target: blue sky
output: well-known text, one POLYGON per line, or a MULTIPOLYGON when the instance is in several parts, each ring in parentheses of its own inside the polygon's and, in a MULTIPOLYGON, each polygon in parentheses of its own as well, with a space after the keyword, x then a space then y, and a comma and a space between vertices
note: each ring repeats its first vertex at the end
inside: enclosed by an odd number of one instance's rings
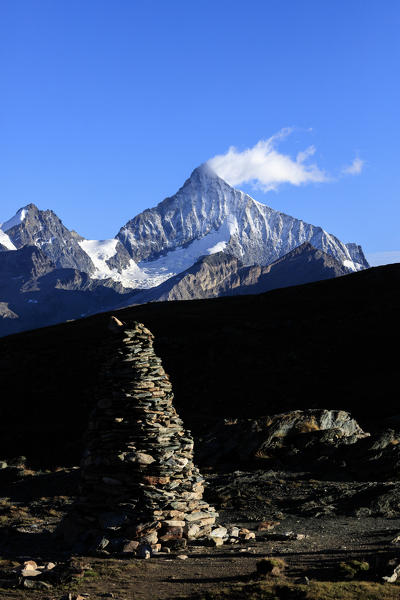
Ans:
POLYGON ((259 201, 329 230, 343 240, 361 243, 366 253, 389 252, 400 260, 399 218, 400 62, 400 2, 396 0, 198 0, 192 3, 185 0, 3 0, 0 6, 0 220, 6 220, 28 202, 56 211, 66 225, 88 238, 112 238, 127 220, 176 191, 196 166, 218 155, 223 172, 259 201), (271 140, 264 154, 266 170, 277 168, 282 177, 268 186, 262 166, 254 171, 252 161, 265 140, 271 140), (318 175, 297 180, 289 174, 291 167, 318 175), (279 139, 274 136, 286 128, 291 130, 279 139))

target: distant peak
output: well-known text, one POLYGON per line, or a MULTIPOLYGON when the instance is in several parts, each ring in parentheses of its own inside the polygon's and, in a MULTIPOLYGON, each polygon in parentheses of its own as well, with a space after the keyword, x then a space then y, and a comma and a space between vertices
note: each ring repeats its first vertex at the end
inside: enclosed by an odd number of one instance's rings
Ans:
POLYGON ((26 215, 28 213, 35 212, 39 212, 39 210, 37 206, 33 203, 30 203, 25 206, 19 209, 16 214, 17 215, 21 214, 23 211, 26 215))
POLYGON ((15 226, 20 225, 25 219, 27 215, 33 211, 39 211, 35 204, 30 203, 24 207, 20 208, 17 212, 12 218, 0 225, 0 226, 3 231, 7 231, 15 226))
POLYGON ((190 179, 191 179, 196 176, 203 178, 218 178, 218 176, 215 172, 209 165, 207 162, 202 164, 193 171, 190 177, 190 179))

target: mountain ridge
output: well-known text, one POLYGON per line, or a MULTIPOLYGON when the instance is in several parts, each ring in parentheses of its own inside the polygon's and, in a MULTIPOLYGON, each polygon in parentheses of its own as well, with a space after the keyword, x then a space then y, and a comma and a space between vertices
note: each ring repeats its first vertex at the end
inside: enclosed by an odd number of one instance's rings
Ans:
POLYGON ((345 244, 323 229, 270 208, 231 186, 215 174, 208 164, 196 168, 176 194, 137 215, 123 226, 114 238, 107 240, 87 240, 75 232, 67 229, 52 210, 41 211, 32 203, 18 210, 16 215, 0 226, 0 250, 19 248, 25 245, 37 245, 60 267, 71 267, 88 273, 95 279, 113 278, 128 287, 151 288, 193 265, 202 255, 225 251, 241 260, 245 266, 257 264, 266 266, 306 241, 330 254, 354 271, 369 267, 361 247, 353 242, 345 244))
POLYGON ((165 257, 180 248, 185 248, 187 254, 192 244, 211 236, 209 252, 224 250, 240 259, 246 265, 254 264, 267 265, 302 243, 308 241, 315 247, 331 254, 353 270, 359 270, 369 266, 360 246, 354 243, 344 244, 334 236, 322 229, 273 209, 255 200, 243 192, 234 188, 217 175, 206 164, 196 168, 175 195, 167 198, 151 209, 147 209, 129 221, 117 234, 118 238, 141 268, 150 272, 157 270, 157 259, 161 267, 165 268, 165 257))
POLYGON ((201 257, 192 267, 170 278, 158 286, 138 293, 132 299, 134 304, 139 303, 178 300, 188 300, 196 298, 209 298, 242 294, 256 294, 291 285, 300 285, 309 282, 347 275, 352 271, 345 267, 330 255, 312 246, 309 242, 305 242, 274 262, 267 266, 245 266, 240 260, 225 252, 221 252, 201 257))
POLYGON ((0 334, 44 325, 131 303, 207 298, 225 295, 260 293, 271 289, 339 276, 369 267, 361 247, 354 243, 345 244, 321 228, 287 215, 258 202, 222 179, 206 164, 195 169, 175 195, 144 211, 129 221, 114 238, 106 240, 87 240, 76 232, 65 227, 60 218, 51 210, 40 210, 32 203, 18 210, 14 216, 0 225, 0 296, 2 323, 0 334), (35 263, 48 272, 35 273, 35 263), (28 298, 28 293, 35 293, 37 297, 28 298), (72 310, 66 303, 67 294, 72 310))

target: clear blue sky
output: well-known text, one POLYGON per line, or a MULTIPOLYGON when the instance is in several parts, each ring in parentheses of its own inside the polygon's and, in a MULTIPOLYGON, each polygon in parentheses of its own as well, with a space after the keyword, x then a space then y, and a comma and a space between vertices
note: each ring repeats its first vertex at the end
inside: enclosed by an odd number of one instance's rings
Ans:
POLYGON ((239 185, 259 201, 324 228, 343 240, 360 242, 366 252, 400 251, 399 227, 400 53, 400 4, 398 0, 145 0, 3 0, 0 5, 0 221, 5 220, 29 202, 54 210, 66 224, 88 238, 111 238, 128 219, 176 191, 196 166, 234 145, 240 152, 286 127, 294 127, 293 133, 278 145, 279 152, 295 157, 297 153, 312 145, 317 149, 309 161, 326 173, 328 181, 297 186, 288 183, 266 193, 247 184, 239 185), (344 175, 340 172, 357 157, 364 161, 360 174, 344 175))

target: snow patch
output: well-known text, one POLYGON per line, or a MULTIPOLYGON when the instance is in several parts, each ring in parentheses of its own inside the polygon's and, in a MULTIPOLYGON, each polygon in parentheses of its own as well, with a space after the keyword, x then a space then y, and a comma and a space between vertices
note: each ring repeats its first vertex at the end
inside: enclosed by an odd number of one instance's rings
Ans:
POLYGON ((224 250, 232 235, 237 232, 238 226, 235 215, 230 215, 217 231, 213 231, 201 238, 193 240, 187 247, 179 247, 152 261, 143 261, 139 263, 139 266, 146 275, 151 279, 163 277, 164 281, 170 277, 191 267, 201 256, 213 254, 224 250))
POLYGON ((356 267, 356 262, 355 264, 352 260, 348 260, 348 259, 343 261, 343 266, 352 270, 353 271, 357 271, 360 269, 356 267))
POLYGON ((0 244, 1 244, 7 248, 9 250, 17 250, 17 249, 11 240, 9 236, 0 229, 0 244))
POLYGON ((101 270, 105 261, 109 259, 116 254, 116 248, 118 240, 114 238, 113 239, 103 240, 83 240, 78 242, 83 251, 87 253, 97 268, 101 270))
POLYGON ((0 225, 0 228, 4 231, 6 231, 19 224, 24 221, 25 218, 29 211, 25 208, 20 208, 17 212, 12 218, 5 222, 0 225))
MULTIPOLYGON (((105 279, 110 278, 117 282, 121 283, 125 287, 143 287, 142 283, 146 276, 132 259, 124 270, 120 273, 110 268, 106 261, 113 257, 117 252, 117 248, 118 240, 114 238, 106 240, 82 240, 78 242, 83 251, 90 257, 95 267, 95 272, 91 274, 91 278, 96 279, 105 279)), ((147 286, 152 288, 152 285, 147 286)))

